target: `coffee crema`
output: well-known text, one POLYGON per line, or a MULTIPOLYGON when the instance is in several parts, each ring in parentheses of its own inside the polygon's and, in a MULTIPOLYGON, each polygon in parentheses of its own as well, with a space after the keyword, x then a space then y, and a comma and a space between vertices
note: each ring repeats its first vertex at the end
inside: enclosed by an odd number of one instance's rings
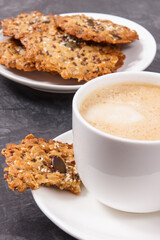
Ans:
POLYGON ((98 129, 109 134, 124 138, 138 140, 160 140, 160 87, 155 85, 148 84, 132 83, 124 83, 122 84, 110 85, 94 91, 87 96, 82 103, 80 107, 80 113, 86 121, 98 129))

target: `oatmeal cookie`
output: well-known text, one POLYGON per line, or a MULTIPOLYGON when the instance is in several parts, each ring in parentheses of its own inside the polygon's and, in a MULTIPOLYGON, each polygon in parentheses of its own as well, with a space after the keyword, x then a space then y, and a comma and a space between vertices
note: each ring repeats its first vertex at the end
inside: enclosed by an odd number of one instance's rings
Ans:
POLYGON ((1 21, 1 23, 4 37, 5 36, 14 37, 15 39, 19 39, 23 37, 25 35, 33 32, 36 30, 38 30, 39 26, 41 27, 43 26, 44 28, 48 26, 50 24, 55 25, 54 18, 54 17, 52 14, 45 16, 41 13, 37 11, 34 11, 30 13, 25 13, 25 12, 18 15, 17 17, 13 18, 8 18, 1 21))
POLYGON ((4 178, 8 183, 9 188, 14 191, 14 190, 18 190, 20 192, 24 192, 27 188, 36 189, 40 188, 41 184, 49 187, 52 186, 56 186, 62 190, 68 190, 77 195, 81 191, 80 186, 81 182, 76 168, 75 163, 73 149, 73 145, 52 140, 47 141, 42 138, 37 139, 30 133, 19 145, 13 144, 8 144, 6 148, 2 149, 1 154, 6 157, 6 162, 8 166, 3 170, 7 173, 4 176, 4 178))
POLYGON ((19 40, 11 39, 9 39, 5 41, 0 43, 0 64, 4 65, 8 68, 15 68, 21 70, 27 71, 31 71, 36 70, 35 65, 35 64, 32 60, 26 59, 26 50, 19 40))
POLYGON ((78 79, 78 81, 84 80, 87 81, 99 76, 110 73, 115 72, 123 63, 125 56, 120 50, 120 46, 116 45, 104 44, 100 44, 90 41, 87 42, 65 33, 65 32, 55 28, 51 26, 47 31, 35 32, 33 34, 27 35, 21 39, 22 43, 27 49, 27 57, 32 60, 36 62, 36 68, 40 71, 49 71, 47 72, 55 71, 59 73, 64 79, 73 78, 78 79))
POLYGON ((55 17, 55 21, 58 27, 62 29, 67 33, 76 36, 77 38, 81 38, 84 40, 91 40, 97 42, 105 42, 113 44, 122 43, 129 43, 137 39, 138 39, 138 35, 136 31, 132 30, 125 26, 120 25, 108 20, 104 20, 100 19, 96 20, 83 14, 81 15, 64 16, 56 15, 55 17))

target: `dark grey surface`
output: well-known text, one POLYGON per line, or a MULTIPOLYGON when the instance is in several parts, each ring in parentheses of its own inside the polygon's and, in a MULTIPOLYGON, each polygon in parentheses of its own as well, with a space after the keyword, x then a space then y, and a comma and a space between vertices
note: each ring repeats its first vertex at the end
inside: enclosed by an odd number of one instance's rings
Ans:
MULTIPOLYGON (((73 94, 52 94, 40 92, 15 83, 0 75, 0 148, 2 149, 8 142, 17 142, 26 136, 27 134, 32 133, 37 137, 43 137, 47 139, 53 138, 62 133, 72 128, 71 118, 72 112, 71 106, 73 94)), ((49 13, 77 12, 95 12, 111 14, 127 18, 142 25, 150 31, 156 39, 157 45, 157 53, 154 60, 147 70, 156 72, 160 72, 160 40, 159 36, 160 28, 160 0, 87 0, 24 0, 0 0, 0 19, 15 16, 24 11, 39 10, 46 14, 49 13)), ((3 179, 4 158, 1 157, 0 168, 0 240, 26 240, 31 239, 46 240, 50 239, 59 240, 73 240, 74 238, 65 233, 50 221, 40 210, 34 201, 30 191, 20 194, 10 191, 3 179)))

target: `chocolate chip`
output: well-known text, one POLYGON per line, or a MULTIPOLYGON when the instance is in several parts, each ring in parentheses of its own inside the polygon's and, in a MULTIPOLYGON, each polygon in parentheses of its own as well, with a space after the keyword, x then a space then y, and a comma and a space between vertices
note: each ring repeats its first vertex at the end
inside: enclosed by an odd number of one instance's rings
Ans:
POLYGON ((63 159, 58 156, 57 157, 56 155, 52 157, 52 165, 55 170, 57 170, 61 173, 66 173, 66 167, 64 162, 63 159))
POLYGON ((46 52, 46 53, 49 57, 49 52, 47 51, 46 52))
POLYGON ((113 37, 118 39, 121 40, 121 37, 115 34, 111 33, 111 34, 113 37))
POLYGON ((46 24, 50 23, 50 20, 46 20, 48 21, 43 21, 42 23, 46 24))
POLYGON ((42 161, 45 166, 49 165, 43 160, 44 161, 42 161))
POLYGON ((94 23, 93 19, 87 19, 88 24, 90 25, 94 25, 94 23))

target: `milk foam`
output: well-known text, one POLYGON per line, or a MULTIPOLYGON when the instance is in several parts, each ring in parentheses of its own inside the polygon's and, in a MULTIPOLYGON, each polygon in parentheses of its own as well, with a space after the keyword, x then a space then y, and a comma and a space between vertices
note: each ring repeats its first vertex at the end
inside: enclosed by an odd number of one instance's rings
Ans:
POLYGON ((80 112, 85 119, 91 124, 98 129, 113 135, 131 139, 144 140, 160 140, 160 87, 152 85, 146 84, 140 84, 122 84, 110 86, 93 92, 84 100, 80 108, 80 112))
POLYGON ((135 123, 144 119, 144 116, 140 113, 136 111, 131 107, 124 104, 122 105, 109 104, 105 103, 106 104, 100 103, 93 106, 89 109, 88 110, 85 116, 88 121, 91 122, 101 122, 102 120, 107 123, 121 124, 125 125, 126 124, 130 124, 135 123))

